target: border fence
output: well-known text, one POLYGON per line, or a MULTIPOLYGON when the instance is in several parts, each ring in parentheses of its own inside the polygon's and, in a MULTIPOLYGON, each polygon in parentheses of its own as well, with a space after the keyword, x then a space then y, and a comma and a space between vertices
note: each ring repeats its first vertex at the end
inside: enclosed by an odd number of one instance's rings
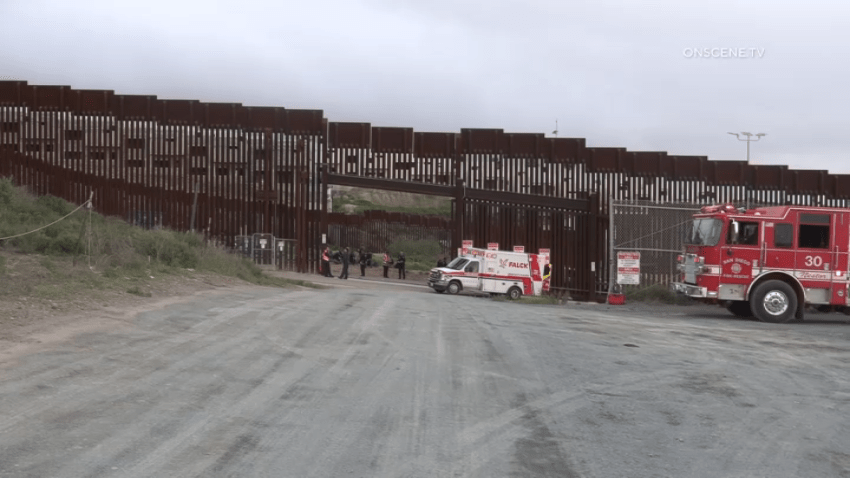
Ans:
MULTIPOLYGON (((79 90, 64 86, 31 85, 21 81, 0 81, 0 173, 40 194, 49 194, 80 204, 94 192, 94 207, 103 214, 122 217, 142 226, 200 231, 215 242, 233 245, 236 237, 259 233, 290 240, 292 251, 286 266, 302 272, 317 272, 323 234, 353 226, 327 210, 328 183, 452 197, 452 217, 446 223, 452 252, 470 238, 478 246, 494 241, 506 246, 521 245, 530 251, 551 248, 553 293, 594 301, 609 290, 611 251, 634 245, 643 247, 657 265, 642 280, 666 282, 668 266, 664 255, 670 244, 632 244, 623 230, 610 230, 609 201, 639 201, 660 206, 668 205, 725 203, 793 204, 847 207, 850 196, 850 175, 817 170, 793 170, 781 165, 752 165, 744 161, 711 161, 704 157, 588 146, 583 138, 553 138, 537 133, 511 133, 498 129, 462 129, 458 132, 419 132, 403 127, 376 127, 368 123, 328 122, 322 110, 298 110, 117 94, 109 90, 79 90)), ((620 205, 623 215, 654 221, 643 210, 620 205)), ((643 225, 634 224, 635 234, 640 237, 643 225)))

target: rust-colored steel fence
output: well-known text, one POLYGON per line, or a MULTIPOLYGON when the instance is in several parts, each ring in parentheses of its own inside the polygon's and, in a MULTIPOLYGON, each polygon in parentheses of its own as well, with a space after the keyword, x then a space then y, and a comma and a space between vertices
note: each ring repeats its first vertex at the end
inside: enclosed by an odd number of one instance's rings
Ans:
POLYGON ((444 195, 454 198, 453 216, 448 223, 450 250, 455 250, 464 239, 552 250, 554 291, 589 300, 608 290, 608 204, 610 200, 702 204, 723 202, 847 206, 850 198, 850 175, 834 175, 820 170, 794 170, 779 165, 751 165, 743 161, 712 161, 700 156, 676 156, 661 152, 635 152, 620 148, 587 147, 583 138, 549 138, 537 133, 508 133, 498 129, 463 129, 458 133, 418 132, 402 127, 374 127, 367 123, 328 122, 321 110, 296 110, 115 94, 111 91, 76 90, 66 86, 42 86, 4 80, 0 84, 0 175, 9 176, 39 194, 50 194, 81 204, 93 191, 96 210, 145 226, 201 231, 210 238, 235 247, 235 237, 260 233, 287 239, 287 264, 299 271, 316 271, 322 234, 348 227, 343 219, 327 211, 327 183, 444 195))

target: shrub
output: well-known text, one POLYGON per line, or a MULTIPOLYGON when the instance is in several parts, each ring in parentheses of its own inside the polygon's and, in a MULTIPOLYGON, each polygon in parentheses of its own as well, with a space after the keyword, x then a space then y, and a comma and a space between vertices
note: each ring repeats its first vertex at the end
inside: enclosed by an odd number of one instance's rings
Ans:
POLYGON ((139 236, 136 240, 136 251, 144 256, 148 256, 161 263, 172 267, 189 268, 193 268, 197 266, 198 262, 198 257, 189 244, 190 240, 183 238, 184 234, 179 233, 162 229, 164 230, 151 231, 147 234, 139 236))
POLYGON ((42 196, 37 199, 36 204, 44 209, 55 213, 59 216, 65 216, 77 207, 60 198, 53 196, 42 196))
POLYGON ((693 303, 691 299, 674 292, 666 285, 656 284, 651 286, 638 289, 632 289, 624 291, 627 300, 641 302, 659 302, 669 304, 674 304, 683 305, 693 303))

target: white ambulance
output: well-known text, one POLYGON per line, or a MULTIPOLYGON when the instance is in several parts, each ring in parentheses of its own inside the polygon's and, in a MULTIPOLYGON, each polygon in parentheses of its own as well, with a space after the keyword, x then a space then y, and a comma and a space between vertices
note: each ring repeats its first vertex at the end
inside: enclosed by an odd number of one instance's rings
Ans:
POLYGON ((524 295, 540 295, 549 289, 549 277, 542 274, 548 270, 549 259, 548 254, 535 254, 470 248, 465 255, 457 257, 446 266, 432 269, 430 275, 428 285, 437 292, 442 293, 456 294, 464 290, 496 294, 505 294, 514 301, 524 295))

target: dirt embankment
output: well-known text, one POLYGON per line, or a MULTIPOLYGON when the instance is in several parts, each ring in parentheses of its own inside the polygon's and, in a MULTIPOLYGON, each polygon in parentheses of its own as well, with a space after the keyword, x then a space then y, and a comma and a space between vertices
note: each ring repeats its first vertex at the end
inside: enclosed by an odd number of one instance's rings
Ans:
POLYGON ((145 279, 121 277, 107 279, 95 268, 90 268, 85 261, 64 263, 45 256, 21 254, 0 250, 0 285, 0 363, 7 359, 11 350, 21 351, 52 342, 68 335, 112 323, 119 323, 137 312, 206 291, 244 286, 248 284, 238 279, 200 273, 183 275, 155 276, 145 279))

